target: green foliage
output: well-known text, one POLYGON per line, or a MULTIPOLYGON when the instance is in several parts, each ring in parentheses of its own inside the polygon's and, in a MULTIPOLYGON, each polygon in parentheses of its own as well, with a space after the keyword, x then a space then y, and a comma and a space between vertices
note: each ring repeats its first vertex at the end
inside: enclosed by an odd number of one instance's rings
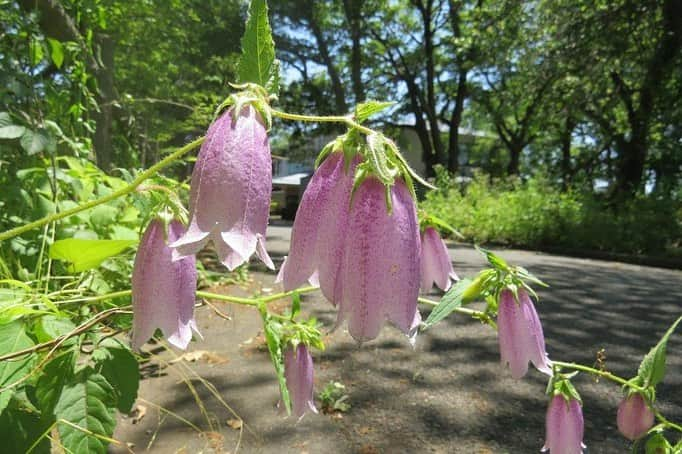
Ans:
POLYGON ((575 191, 562 192, 540 177, 532 178, 525 182, 515 180, 499 182, 492 184, 483 176, 478 176, 462 190, 453 184, 448 189, 429 193, 422 206, 427 212, 432 213, 452 225, 467 239, 479 243, 494 243, 535 248, 562 248, 583 251, 591 250, 631 254, 676 255, 682 233, 682 207, 678 201, 657 198, 652 196, 641 196, 619 206, 613 206, 590 193, 575 191))
POLYGON ((463 296, 468 289, 473 283, 472 279, 464 278, 453 285, 441 299, 438 305, 433 309, 424 323, 426 328, 427 328, 439 322, 451 314, 455 309, 463 304, 463 296))
POLYGON ((84 271, 98 266, 105 260, 124 251, 131 246, 138 242, 134 240, 101 240, 79 239, 72 238, 56 241, 50 248, 49 258, 62 260, 70 263, 69 270, 74 273, 84 271))
POLYGON ((239 83, 254 83, 266 88, 270 94, 278 95, 279 87, 279 63, 275 58, 275 49, 268 17, 268 8, 265 0, 251 0, 248 17, 244 34, 241 41, 242 55, 239 64, 239 83))
POLYGON ((335 381, 329 381, 319 394, 318 397, 321 403, 321 408, 324 413, 347 412, 350 410, 351 406, 348 402, 349 396, 346 392, 346 387, 342 383, 335 381))
POLYGON ((644 387, 655 386, 663 380, 665 374, 666 364, 666 357, 667 343, 670 337, 677 327, 678 324, 682 321, 682 317, 679 317, 663 336, 659 342, 647 353, 640 365, 638 372, 638 376, 644 387))
POLYGON ((74 379, 63 388, 60 397, 55 406, 54 412, 57 419, 61 442, 66 449, 72 452, 105 453, 108 439, 112 435, 116 423, 115 416, 116 405, 115 392, 111 385, 102 375, 98 374, 90 367, 86 367, 75 374, 74 379), (67 421, 68 423, 59 422, 61 420, 67 421))
MULTIPOLYGON (((24 324, 20 321, 15 321, 4 325, 0 325, 0 355, 7 354, 33 346, 34 344, 33 340, 26 334, 24 324)), ((34 363, 34 359, 30 356, 26 356, 14 361, 4 361, 0 362, 0 388, 4 388, 14 384, 23 378, 25 374, 29 372, 34 363)), ((15 392, 17 388, 13 387, 0 392, 0 413, 6 408, 15 392)))

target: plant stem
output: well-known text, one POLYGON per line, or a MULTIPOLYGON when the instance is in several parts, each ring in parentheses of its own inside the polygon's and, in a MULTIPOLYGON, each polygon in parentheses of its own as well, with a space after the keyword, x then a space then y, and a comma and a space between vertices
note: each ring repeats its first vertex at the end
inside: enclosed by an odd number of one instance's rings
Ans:
POLYGON ((277 109, 271 109, 272 115, 283 119, 296 121, 311 122, 330 122, 345 123, 349 128, 354 128, 367 135, 374 133, 374 131, 369 128, 365 127, 354 121, 352 116, 321 116, 309 115, 293 114, 276 110, 277 109))
POLYGON ((30 230, 44 225, 70 216, 108 202, 133 192, 142 183, 163 168, 169 165, 185 154, 192 150, 203 143, 205 137, 201 137, 180 148, 138 175, 129 185, 100 198, 79 205, 67 210, 49 215, 37 220, 9 230, 0 233, 0 241, 8 239, 21 234, 30 230))
MULTIPOLYGON (((452 312, 454 312, 470 316, 470 317, 478 319, 485 323, 489 325, 497 331, 497 326, 495 322, 489 315, 482 311, 475 310, 462 307, 455 307, 452 312)), ((420 297, 417 302, 433 306, 437 306, 439 303, 435 301, 425 298, 420 297)))
POLYGON ((307 293, 318 289, 316 287, 309 286, 294 290, 285 292, 281 292, 276 294, 265 297, 247 298, 202 291, 197 291, 196 294, 199 297, 206 298, 251 306, 257 306, 261 303, 269 303, 292 295, 296 293, 307 293))
POLYGON ((581 371, 607 379, 614 382, 634 389, 638 391, 644 391, 643 388, 627 381, 626 379, 615 375, 610 372, 571 362, 552 361, 553 365, 565 368, 581 371))

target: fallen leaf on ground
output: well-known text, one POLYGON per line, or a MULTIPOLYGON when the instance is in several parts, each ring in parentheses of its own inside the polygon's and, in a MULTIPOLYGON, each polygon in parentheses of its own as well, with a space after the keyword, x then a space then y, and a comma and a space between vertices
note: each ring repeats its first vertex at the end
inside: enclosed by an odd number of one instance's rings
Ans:
POLYGON ((174 363, 182 361, 193 362, 203 360, 210 364, 222 364, 226 363, 230 360, 213 352, 203 350, 198 350, 194 351, 185 353, 177 358, 170 361, 170 363, 174 363))
POLYGON ((243 426, 243 421, 238 419, 228 419, 226 423, 231 428, 235 430, 240 430, 243 426))
POLYGON ((132 424, 136 424, 140 422, 146 414, 147 410, 146 406, 140 405, 136 405, 136 406, 130 414, 132 417, 132 424))

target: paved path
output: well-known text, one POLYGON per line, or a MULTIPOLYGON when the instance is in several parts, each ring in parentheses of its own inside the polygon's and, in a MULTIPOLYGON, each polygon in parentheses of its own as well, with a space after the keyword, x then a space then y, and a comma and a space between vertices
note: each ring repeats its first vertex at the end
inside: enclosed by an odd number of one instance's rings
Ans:
MULTIPOLYGON (((346 384, 351 410, 342 416, 308 415, 300 423, 278 416, 275 407, 278 397, 277 384, 259 333, 259 315, 248 308, 219 304, 218 308, 231 315, 232 321, 225 321, 206 306, 197 310, 197 320, 205 339, 192 343, 189 351, 205 350, 217 356, 166 366, 172 355, 166 352, 152 359, 143 371, 149 376, 142 384, 139 403, 147 408, 147 415, 135 426, 130 418, 122 420, 115 437, 133 443, 139 453, 151 443, 151 452, 185 452, 342 453, 537 453, 544 442, 545 378, 534 370, 518 382, 500 367, 496 334, 490 329, 460 316, 450 318, 419 336, 415 350, 410 348, 401 332, 387 326, 378 339, 359 348, 342 328, 327 335, 327 351, 314 354, 317 392, 331 379, 346 384), (227 419, 236 419, 226 408, 228 404, 245 422, 247 431, 228 428, 227 419), (157 404, 192 423, 196 429, 179 419, 154 409, 157 404), (192 374, 197 374, 214 386, 218 398, 192 374), (191 384, 204 407, 203 413, 187 383, 191 384)), ((608 369, 625 376, 635 374, 639 361, 682 310, 682 272, 591 260, 569 258, 524 251, 497 251, 511 263, 523 265, 552 286, 539 291, 541 302, 538 307, 546 335, 550 358, 593 364, 597 350, 605 349, 608 369)), ((582 375, 574 381, 585 402, 585 442, 590 453, 627 453, 628 444, 615 430, 615 411, 620 398, 620 388, 582 375)), ((682 331, 670 341, 666 380, 659 388, 658 406, 676 421, 682 420, 682 331)), ((450 251, 459 276, 473 276, 484 264, 483 258, 469 246, 454 246, 450 251)), ((254 291, 277 292, 273 274, 254 263, 250 288, 229 288, 224 291, 245 295, 254 291)), ((333 326, 336 311, 316 292, 303 298, 304 309, 319 318, 327 328, 333 326)), ((272 227, 268 233, 268 248, 276 261, 288 252, 289 227, 272 227)))

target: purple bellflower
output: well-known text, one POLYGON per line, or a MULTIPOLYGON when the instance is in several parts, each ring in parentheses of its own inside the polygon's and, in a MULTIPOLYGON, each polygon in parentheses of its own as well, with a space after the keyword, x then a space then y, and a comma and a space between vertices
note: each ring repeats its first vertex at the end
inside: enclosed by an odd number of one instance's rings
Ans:
POLYGON ((541 324, 534 306, 527 292, 522 289, 518 289, 518 304, 510 290, 505 289, 501 292, 498 310, 498 334, 502 365, 510 364, 513 379, 520 379, 527 373, 529 360, 540 371, 548 375, 552 375, 551 363, 546 353, 544 336, 541 324))
POLYGON ((421 289, 424 293, 430 291, 434 283, 443 291, 447 291, 451 285, 451 280, 457 280, 458 278, 453 269, 452 263, 450 259, 447 247, 437 231, 432 227, 426 227, 423 232, 421 238, 421 289))
POLYGON ((339 309, 337 325, 348 319, 349 333, 358 341, 372 340, 377 336, 386 318, 412 339, 421 320, 417 308, 420 277, 420 240, 415 205, 409 190, 402 179, 397 179, 390 190, 392 210, 388 212, 385 186, 374 177, 368 176, 356 189, 351 198, 355 169, 360 160, 357 156, 346 164, 343 152, 336 151, 330 154, 316 171, 301 201, 293 227, 290 253, 278 276, 286 291, 293 289, 308 281, 318 281, 323 295, 339 309))
POLYGON ((645 398, 639 393, 634 393, 623 399, 619 405, 617 413, 617 425, 620 432, 628 439, 633 441, 638 439, 645 435, 654 423, 654 414, 647 404, 645 398))
POLYGON ((245 106, 237 115, 232 108, 225 112, 210 126, 200 150, 192 175, 190 194, 190 207, 191 219, 187 233, 171 245, 175 250, 174 259, 195 254, 211 239, 222 263, 230 270, 248 261, 253 252, 270 268, 275 268, 265 248, 265 232, 268 221, 272 182, 272 169, 270 149, 266 129, 260 116, 252 106, 245 106))
MULTIPOLYGON (((163 334, 172 345, 182 349, 186 348, 192 337, 192 330, 198 333, 193 314, 197 276, 194 255, 176 261, 172 261, 172 249, 168 246, 163 221, 154 218, 150 223, 142 237, 135 260, 132 279, 133 326, 132 345, 137 350, 153 335, 156 328, 160 328, 163 334)), ((168 226, 168 242, 173 242, 186 232, 180 221, 174 220, 168 226)))
POLYGON ((338 277, 342 288, 335 293, 339 306, 339 322, 347 318, 349 333, 358 341, 372 340, 377 336, 386 318, 413 340, 421 320, 417 307, 420 279, 421 258, 419 230, 414 200, 408 188, 402 179, 397 179, 390 189, 392 211, 388 211, 385 186, 376 178, 368 177, 357 188, 353 197, 349 216, 342 263, 338 277))
POLYGON ((359 158, 354 158, 346 165, 343 152, 338 151, 330 154, 314 173, 304 193, 295 218, 291 236, 290 253, 281 267, 277 280, 283 282, 283 287, 287 291, 300 287, 307 281, 320 286, 325 297, 336 306, 338 299, 334 293, 340 291, 340 280, 336 279, 340 268, 343 254, 354 174, 359 158))
POLYGON ((299 343, 295 348, 291 345, 284 351, 284 360, 286 384, 290 394, 293 414, 300 419, 307 411, 318 412, 315 406, 313 396, 313 383, 314 373, 312 357, 307 347, 303 343, 299 343))
POLYGON ((546 416, 546 439, 542 451, 549 451, 550 454, 582 454, 585 447, 582 442, 584 431, 584 423, 581 404, 578 400, 571 398, 568 400, 562 395, 554 395, 550 401, 546 416))

